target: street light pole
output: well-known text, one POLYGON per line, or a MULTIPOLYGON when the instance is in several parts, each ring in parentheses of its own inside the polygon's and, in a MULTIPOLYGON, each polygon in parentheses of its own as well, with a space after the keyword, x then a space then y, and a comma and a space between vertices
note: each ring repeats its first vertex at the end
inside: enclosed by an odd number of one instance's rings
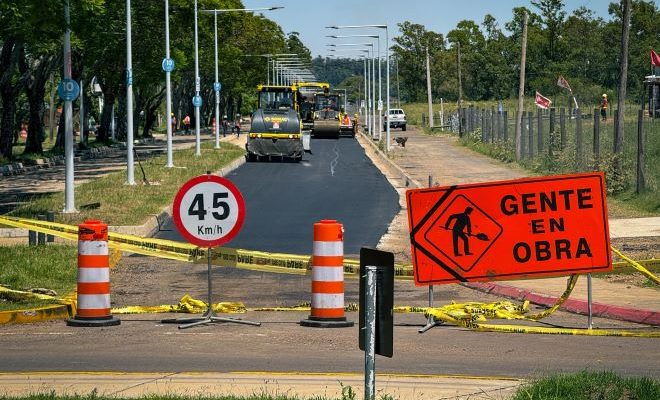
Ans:
POLYGON ((219 115, 220 93, 220 85, 218 75, 218 50, 217 27, 217 10, 214 10, 214 33, 215 55, 215 81, 214 85, 215 97, 215 128, 214 126, 215 134, 215 144, 214 149, 220 149, 219 128, 220 122, 219 115))
POLYGON ((130 0, 126 0, 126 41, 127 61, 126 84, 127 88, 126 101, 127 123, 127 136, 126 140, 127 148, 127 185, 135 185, 134 174, 133 141, 133 108, 132 73, 131 22, 131 4, 130 0))
MULTIPOLYGON (((170 168, 174 167, 173 160, 173 144, 172 120, 171 116, 172 112, 171 95, 171 73, 170 68, 166 68, 166 107, 167 129, 167 160, 166 167, 170 168)), ((166 60, 170 61, 170 48, 169 15, 169 0, 165 0, 165 29, 166 51, 166 60)))
MULTIPOLYGON (((74 162, 73 139, 72 100, 67 100, 64 107, 65 121, 65 206, 63 212, 68 213, 76 212, 74 197, 74 162)), ((65 82, 71 79, 71 58, 70 35, 70 16, 69 1, 67 0, 65 6, 65 13, 66 29, 64 35, 64 70, 63 72, 65 82)))
MULTIPOLYGON (((198 53, 198 4, 197 0, 195 0, 194 5, 194 36, 195 58, 195 95, 197 98, 200 94, 199 60, 198 53)), ((195 143, 195 156, 201 156, 201 149, 200 126, 200 111, 199 102, 194 105, 195 109, 195 132, 196 136, 195 143)))
MULTIPOLYGON (((389 37, 388 26, 385 24, 370 24, 368 25, 357 25, 335 26, 328 26, 325 28, 336 29, 341 29, 372 28, 385 29, 386 37, 386 73, 387 89, 386 93, 387 99, 387 107, 386 114, 389 118, 390 104, 390 88, 389 45, 389 37)), ((385 147, 386 151, 390 151, 390 126, 389 121, 386 125, 386 138, 387 142, 385 147)))

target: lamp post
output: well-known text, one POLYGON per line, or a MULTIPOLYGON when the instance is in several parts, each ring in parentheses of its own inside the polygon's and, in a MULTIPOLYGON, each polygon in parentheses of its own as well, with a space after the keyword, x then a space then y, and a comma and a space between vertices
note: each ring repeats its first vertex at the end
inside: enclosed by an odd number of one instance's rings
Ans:
MULTIPOLYGON (((389 119, 390 103, 390 84, 389 47, 389 39, 388 26, 385 24, 369 24, 367 25, 355 25, 333 26, 329 26, 326 28, 335 29, 367 29, 372 28, 381 29, 385 29, 386 37, 386 91, 387 109, 386 114, 389 119)), ((387 142, 385 147, 386 151, 390 151, 390 126, 389 121, 386 125, 386 138, 387 142)))
POLYGON ((173 160, 172 129, 171 116, 172 112, 171 103, 171 72, 174 67, 174 64, 170 57, 169 16, 169 0, 165 0, 165 29, 166 51, 165 60, 163 60, 163 67, 166 73, 166 107, 167 129, 167 160, 166 167, 170 168, 174 167, 173 160))
MULTIPOLYGON (((74 161, 73 140, 72 99, 65 100, 64 110, 65 120, 65 204, 63 212, 68 213, 76 212, 74 197, 74 161)), ((64 56, 63 76, 65 81, 71 80, 71 58, 70 35, 70 16, 69 1, 67 0, 65 4, 65 13, 66 29, 64 35, 64 44, 63 48, 64 56)))
POLYGON ((381 70, 380 39, 380 35, 368 34, 358 34, 356 35, 327 35, 327 37, 338 39, 343 38, 353 38, 358 37, 373 38, 377 39, 378 53, 378 67, 377 65, 378 73, 378 106, 377 108, 379 116, 379 120, 377 132, 378 132, 378 140, 381 141, 381 128, 383 124, 382 119, 383 115, 382 111, 382 85, 381 70))
POLYGON ((275 54, 252 54, 242 55, 242 57, 263 57, 267 58, 267 85, 270 85, 270 68, 271 58, 275 57, 292 56, 297 56, 297 54, 293 53, 277 53, 275 54))
POLYGON ((376 113, 375 90, 375 59, 376 53, 374 50, 374 43, 343 43, 339 44, 330 44, 329 46, 369 46, 372 53, 371 73, 372 75, 371 83, 372 83, 370 99, 371 114, 370 118, 369 131, 372 139, 375 139, 376 125, 376 113))
POLYGON ((126 49, 127 53, 126 64, 126 101, 127 123, 127 136, 126 140, 127 150, 127 185, 135 185, 134 174, 133 140, 133 96, 132 85, 133 81, 132 72, 131 24, 131 5, 130 0, 126 0, 126 49))
MULTIPOLYGON (((228 9, 212 9, 200 10, 204 13, 212 13, 214 16, 214 45, 215 49, 214 53, 215 71, 213 88, 215 93, 215 125, 214 129, 215 139, 215 144, 214 148, 220 148, 219 129, 220 121, 219 110, 221 85, 218 76, 218 49, 217 26, 217 19, 218 13, 237 12, 270 11, 284 8, 282 7, 266 7, 264 8, 250 8, 228 9)), ((198 67, 197 36, 197 25, 195 25, 195 42, 196 50, 195 54, 196 58, 196 95, 199 96, 198 67)), ((199 106, 196 106, 196 151, 199 144, 199 124, 198 120, 199 116, 199 106)))

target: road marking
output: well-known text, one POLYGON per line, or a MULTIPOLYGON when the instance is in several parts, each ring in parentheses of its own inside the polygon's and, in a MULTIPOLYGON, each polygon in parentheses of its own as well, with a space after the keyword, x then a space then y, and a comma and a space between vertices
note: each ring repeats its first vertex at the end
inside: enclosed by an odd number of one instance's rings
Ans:
POLYGON ((331 176, 334 176, 335 170, 336 164, 337 166, 338 160, 340 155, 337 147, 339 142, 338 141, 335 143, 335 147, 334 145, 333 150, 336 155, 336 157, 331 161, 330 166, 331 176))

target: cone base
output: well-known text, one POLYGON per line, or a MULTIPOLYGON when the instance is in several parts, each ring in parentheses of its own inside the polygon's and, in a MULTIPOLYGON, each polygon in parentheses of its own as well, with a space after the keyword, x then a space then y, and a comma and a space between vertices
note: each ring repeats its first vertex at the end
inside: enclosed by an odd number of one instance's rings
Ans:
POLYGON ((300 325, 306 327, 329 328, 339 328, 350 327, 354 326, 354 321, 347 321, 345 317, 337 318, 321 318, 310 316, 308 318, 300 321, 300 325))
POLYGON ((66 322, 67 326, 84 327, 94 327, 113 326, 120 325, 121 321, 113 316, 92 318, 81 317, 77 315, 73 318, 67 319, 66 322))

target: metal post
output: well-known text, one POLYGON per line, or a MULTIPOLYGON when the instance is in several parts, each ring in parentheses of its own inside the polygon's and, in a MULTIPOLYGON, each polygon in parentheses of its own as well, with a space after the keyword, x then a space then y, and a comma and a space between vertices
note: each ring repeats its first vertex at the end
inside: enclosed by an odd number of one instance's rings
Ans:
POLYGON ((215 81, 216 87, 214 87, 215 93, 215 144, 214 149, 220 149, 219 129, 220 123, 219 114, 220 94, 220 90, 217 90, 217 85, 219 85, 218 70, 218 49, 217 26, 217 10, 214 10, 214 33, 215 55, 215 81))
MULTIPOLYGON (((171 118, 172 111, 171 102, 172 104, 171 95, 171 73, 168 68, 166 71, 166 97, 167 139, 167 160, 166 167, 170 168, 174 167, 173 160, 173 142, 172 144, 173 136, 171 118)), ((165 0, 165 30, 166 52, 166 59, 170 59, 169 11, 169 0, 165 0)))
MULTIPOLYGON (((199 63, 198 50, 198 13, 197 0, 195 0, 194 5, 194 36, 195 58, 195 95, 199 97, 200 91, 199 63)), ((196 136, 195 145, 195 156, 201 156, 201 149, 200 126, 200 110, 199 106, 195 106, 195 132, 196 136)))
MULTIPOLYGON (((637 145, 637 170, 636 191, 638 194, 644 192, 646 189, 645 162, 645 138, 643 125, 644 115, 644 111, 639 109, 638 114, 637 145)), ((655 114, 655 109, 651 111, 655 114)))
POLYGON ((533 134, 533 112, 529 112, 528 115, 528 155, 530 159, 534 158, 533 134))
POLYGON ((441 130, 444 131, 444 107, 443 98, 440 98, 440 104, 441 108, 440 112, 440 116, 441 130))
POLYGON ((542 121, 543 117, 543 113, 542 109, 539 109, 537 115, 537 146, 538 152, 540 155, 543 151, 543 123, 542 121))
MULTIPOLYGON (((441 324, 441 322, 436 321, 433 316, 429 315, 427 322, 425 326, 418 330, 418 333, 424 333, 432 328, 441 324)), ((434 301, 434 289, 433 285, 429 285, 428 290, 428 307, 433 309, 434 301)), ((432 187, 432 179, 433 181, 431 174, 428 177, 428 188, 432 187)))
POLYGON ((133 105, 132 76, 132 55, 131 40, 131 5, 130 0, 126 0, 126 41, 127 61, 126 84, 127 88, 126 97, 127 127, 127 136, 126 140, 127 150, 127 185, 135 185, 134 174, 133 135, 133 105))
MULTIPOLYGON (((52 211, 47 211, 46 218, 46 220, 50 222, 54 222, 54 212, 52 211)), ((46 240, 49 244, 50 243, 54 242, 54 236, 49 234, 49 235, 46 236, 46 240)))
MULTIPOLYGON (((37 235, 37 244, 40 245, 45 245, 46 241, 46 236, 44 233, 40 232, 38 232, 37 235)), ((37 216, 38 221, 39 220, 46 220, 46 216, 42 214, 41 214, 37 216)))
MULTIPOLYGON (((385 25, 386 35, 386 96, 386 115, 389 119, 390 111, 390 68, 389 45, 389 40, 388 29, 385 25)), ((386 143, 385 147, 387 153, 390 149, 390 125, 388 120, 386 128, 386 143)), ((398 98, 400 94, 397 92, 398 98)))
POLYGON ((372 54, 372 132, 372 139, 376 139, 376 114, 377 110, 376 97, 376 53, 374 50, 372 44, 371 48, 372 54))
POLYGON ((367 275, 366 280, 367 285, 366 289, 365 298, 366 307, 365 314, 365 373, 364 377, 365 381, 364 400, 375 400, 375 360, 376 324, 376 305, 377 287, 376 282, 377 266, 366 266, 366 271, 367 275))
POLYGON ((593 144, 592 142, 593 148, 593 152, 595 164, 594 169, 599 170, 600 156, 600 119, 598 113, 598 109, 594 108, 593 119, 593 144))
POLYGON ((430 63, 429 56, 428 47, 426 47, 426 70, 427 98, 428 108, 429 120, 428 124, 429 128, 433 128, 434 124, 432 104, 431 82, 430 67, 430 63))
POLYGON ((369 60, 367 65, 368 69, 367 71, 368 79, 368 89, 367 112, 367 130, 369 131, 369 135, 373 137, 373 133, 371 125, 372 123, 372 117, 371 112, 372 106, 371 101, 372 97, 371 80, 372 82, 371 75, 371 68, 372 60, 370 56, 368 55, 369 60))
POLYGON ((84 128, 84 83, 81 77, 80 84, 80 95, 79 100, 80 98, 79 115, 79 124, 80 128, 79 135, 79 140, 82 145, 86 147, 87 145, 87 139, 83 136, 84 128))
POLYGON ((565 108, 560 108, 560 120, 559 118, 560 126, 560 148, 563 152, 566 146, 566 121, 565 108))
POLYGON ((382 120, 383 113, 382 104, 382 91, 381 68, 380 44, 380 36, 379 34, 377 39, 378 47, 378 87, 378 104, 379 124, 377 132, 378 132, 378 140, 381 141, 381 135, 383 123, 382 120))
POLYGON ((576 108, 576 165, 579 171, 581 170, 583 165, 583 150, 582 123, 581 110, 576 108))
POLYGON ((588 299, 588 329, 592 329, 592 278, 591 273, 587 274, 587 279, 588 299))
POLYGON ((364 123, 365 128, 368 127, 368 119, 369 121, 368 112, 368 106, 367 108, 368 100, 368 86, 367 67, 367 63, 368 57, 365 56, 364 61, 364 84, 365 88, 364 93, 365 98, 364 105, 365 103, 364 111, 365 115, 363 123, 364 123))
MULTIPOLYGON (((74 163, 73 140, 72 105, 72 101, 65 101, 64 113, 65 113, 65 205, 63 212, 68 213, 76 212, 74 197, 74 163)), ((64 79, 71 79, 71 57, 70 34, 70 24, 69 1, 67 0, 65 7, 65 14, 66 28, 64 36, 64 79)))

